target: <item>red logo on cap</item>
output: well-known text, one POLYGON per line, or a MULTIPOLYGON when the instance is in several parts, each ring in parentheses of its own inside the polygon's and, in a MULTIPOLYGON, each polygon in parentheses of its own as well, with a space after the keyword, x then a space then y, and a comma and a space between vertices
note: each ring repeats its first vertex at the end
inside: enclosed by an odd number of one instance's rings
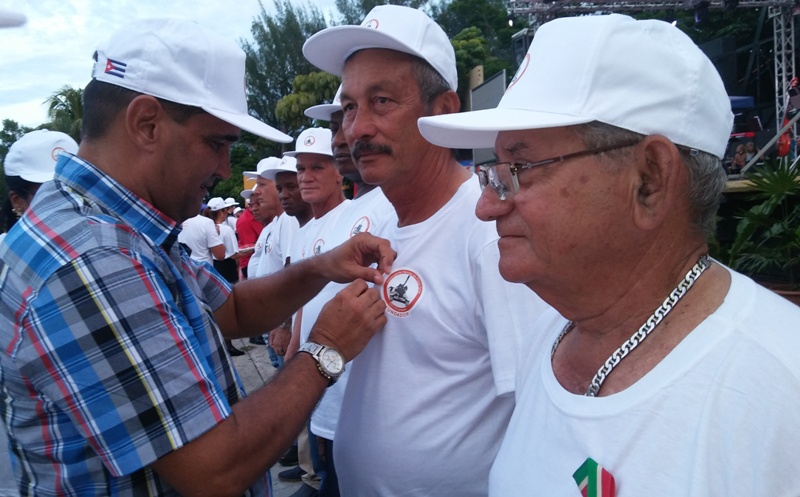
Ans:
POLYGON ((306 146, 310 146, 314 144, 315 142, 315 140, 313 136, 308 136, 304 141, 304 145, 306 146))
POLYGON ((368 28, 377 29, 379 26, 379 21, 376 19, 371 19, 365 23, 364 26, 368 28))
POLYGON ((61 152, 66 151, 61 147, 55 147, 51 152, 51 158, 55 161, 57 161, 58 157, 61 152))
POLYGON ((506 92, 510 90, 521 78, 526 71, 528 67, 530 60, 530 54, 528 53, 525 57, 520 66, 517 72, 507 88, 506 92))

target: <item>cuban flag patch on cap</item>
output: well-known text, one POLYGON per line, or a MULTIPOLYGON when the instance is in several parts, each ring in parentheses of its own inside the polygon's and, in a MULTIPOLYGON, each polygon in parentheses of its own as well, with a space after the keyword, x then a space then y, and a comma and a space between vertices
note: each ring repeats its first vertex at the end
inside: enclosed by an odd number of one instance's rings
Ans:
POLYGON ((127 65, 128 64, 108 58, 105 67, 104 72, 108 74, 123 78, 125 74, 127 65))

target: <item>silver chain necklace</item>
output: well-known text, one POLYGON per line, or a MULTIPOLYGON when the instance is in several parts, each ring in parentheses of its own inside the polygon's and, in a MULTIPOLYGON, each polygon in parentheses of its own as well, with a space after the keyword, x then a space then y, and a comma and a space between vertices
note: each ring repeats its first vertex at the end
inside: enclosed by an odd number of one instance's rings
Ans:
MULTIPOLYGON (((707 255, 703 255, 689 271, 683 279, 664 301, 634 334, 610 355, 594 376, 584 396, 595 397, 607 377, 618 364, 649 335, 693 285, 698 278, 711 264, 707 255)), ((563 338, 571 329, 573 322, 569 321, 554 342, 551 352, 551 360, 563 338)))

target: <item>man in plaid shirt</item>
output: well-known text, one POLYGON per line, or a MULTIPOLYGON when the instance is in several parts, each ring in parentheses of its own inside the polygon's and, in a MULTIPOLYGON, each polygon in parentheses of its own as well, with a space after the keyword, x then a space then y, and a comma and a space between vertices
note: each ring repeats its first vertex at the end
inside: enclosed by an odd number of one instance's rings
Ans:
POLYGON ((53 182, 44 183, 27 212, 0 246, 0 407, 9 436, 15 475, 22 495, 269 495, 268 468, 285 452, 325 389, 337 376, 314 353, 300 354, 268 385, 246 398, 222 339, 250 336, 278 325, 330 281, 353 281, 321 314, 309 340, 345 362, 355 357, 385 321, 383 302, 364 280, 381 282, 380 272, 367 266, 375 261, 384 272, 395 257, 387 242, 364 234, 338 249, 265 278, 230 286, 208 264, 195 262, 176 244, 181 222, 195 214, 215 181, 230 176, 229 149, 243 129, 278 142, 291 138, 248 115, 244 91, 244 54, 238 46, 191 22, 172 19, 134 21, 97 49, 92 82, 85 88, 83 140, 77 155, 61 155, 53 182))

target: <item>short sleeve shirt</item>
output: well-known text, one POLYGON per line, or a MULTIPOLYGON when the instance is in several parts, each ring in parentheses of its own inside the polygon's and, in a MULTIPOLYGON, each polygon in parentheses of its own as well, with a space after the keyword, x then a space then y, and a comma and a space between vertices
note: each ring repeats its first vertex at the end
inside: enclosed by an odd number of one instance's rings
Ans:
MULTIPOLYGON (((3 388, 0 392, 0 411, 6 424, 15 465, 14 470, 22 495, 178 495, 148 465, 200 436, 230 416, 232 405, 245 396, 213 315, 229 295, 230 287, 208 264, 191 260, 176 242, 180 229, 173 221, 90 164, 76 157, 62 155, 56 167, 55 181, 43 184, 28 211, 0 245, 0 360, 3 388)), ((267 475, 250 488, 246 495, 268 495, 267 475)))

